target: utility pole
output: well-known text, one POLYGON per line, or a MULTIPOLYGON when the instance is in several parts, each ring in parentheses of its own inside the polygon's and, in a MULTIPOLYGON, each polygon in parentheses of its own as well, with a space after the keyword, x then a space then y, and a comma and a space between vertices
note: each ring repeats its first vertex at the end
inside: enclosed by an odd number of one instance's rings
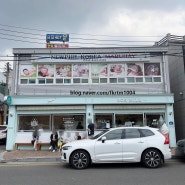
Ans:
MULTIPOLYGON (((6 80, 5 91, 5 95, 3 96, 7 96, 9 93, 8 87, 9 83, 9 77, 10 69, 10 65, 8 61, 6 64, 6 72, 5 70, 6 80)), ((8 107, 6 103, 4 103, 4 109, 3 124, 6 125, 7 123, 7 115, 8 107)))

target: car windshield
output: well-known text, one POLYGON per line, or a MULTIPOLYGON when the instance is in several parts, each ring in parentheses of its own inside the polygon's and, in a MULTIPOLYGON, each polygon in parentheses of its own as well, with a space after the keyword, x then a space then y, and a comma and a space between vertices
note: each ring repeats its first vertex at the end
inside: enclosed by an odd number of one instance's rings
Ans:
POLYGON ((96 135, 89 139, 93 139, 91 140, 99 138, 100 136, 109 131, 110 130, 104 130, 102 131, 96 135))

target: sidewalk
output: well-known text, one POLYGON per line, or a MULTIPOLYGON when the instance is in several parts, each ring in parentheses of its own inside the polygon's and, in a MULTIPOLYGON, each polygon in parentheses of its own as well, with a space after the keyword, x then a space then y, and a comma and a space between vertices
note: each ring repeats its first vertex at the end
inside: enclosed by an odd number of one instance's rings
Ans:
POLYGON ((33 150, 16 150, 14 151, 4 151, 1 155, 0 163, 1 162, 5 162, 3 163, 10 162, 56 162, 58 161, 59 163, 60 159, 61 153, 57 151, 53 152, 52 152, 48 150, 35 151, 33 150))
MULTIPOLYGON (((59 151, 52 152, 49 150, 33 151, 35 150, 16 150, 14 151, 5 151, 2 153, 0 153, 0 161, 1 163, 12 162, 60 162, 60 157, 61 155, 59 151)), ((171 148, 172 154, 172 159, 180 158, 183 156, 175 149, 177 148, 171 148)))

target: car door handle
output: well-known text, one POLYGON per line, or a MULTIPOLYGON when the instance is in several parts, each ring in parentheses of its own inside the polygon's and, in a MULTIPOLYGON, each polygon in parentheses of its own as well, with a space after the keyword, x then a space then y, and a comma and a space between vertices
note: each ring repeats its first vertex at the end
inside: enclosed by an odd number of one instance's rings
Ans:
POLYGON ((119 142, 115 142, 117 143, 113 143, 116 144, 122 144, 119 142))
POLYGON ((139 141, 138 143, 145 143, 143 141, 139 141))

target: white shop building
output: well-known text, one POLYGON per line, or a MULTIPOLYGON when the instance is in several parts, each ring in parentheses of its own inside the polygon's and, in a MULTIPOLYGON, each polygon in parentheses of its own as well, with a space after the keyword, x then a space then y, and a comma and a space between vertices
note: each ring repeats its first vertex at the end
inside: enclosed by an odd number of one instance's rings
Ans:
POLYGON ((53 128, 66 137, 71 137, 72 140, 76 131, 85 137, 89 119, 95 124, 95 132, 108 127, 115 127, 131 125, 150 126, 162 116, 169 130, 170 142, 170 147, 176 147, 176 141, 173 108, 174 98, 170 91, 168 65, 168 61, 166 55, 167 47, 128 47, 114 48, 64 48, 60 49, 36 48, 19 48, 13 49, 14 59, 14 65, 13 84, 11 88, 11 104, 9 107, 8 132, 7 141, 7 150, 13 150, 16 141, 18 137, 24 139, 33 132, 32 121, 37 120, 41 130, 41 135, 50 134, 53 128), (83 129, 77 131, 76 126, 80 121, 83 125, 83 129))

